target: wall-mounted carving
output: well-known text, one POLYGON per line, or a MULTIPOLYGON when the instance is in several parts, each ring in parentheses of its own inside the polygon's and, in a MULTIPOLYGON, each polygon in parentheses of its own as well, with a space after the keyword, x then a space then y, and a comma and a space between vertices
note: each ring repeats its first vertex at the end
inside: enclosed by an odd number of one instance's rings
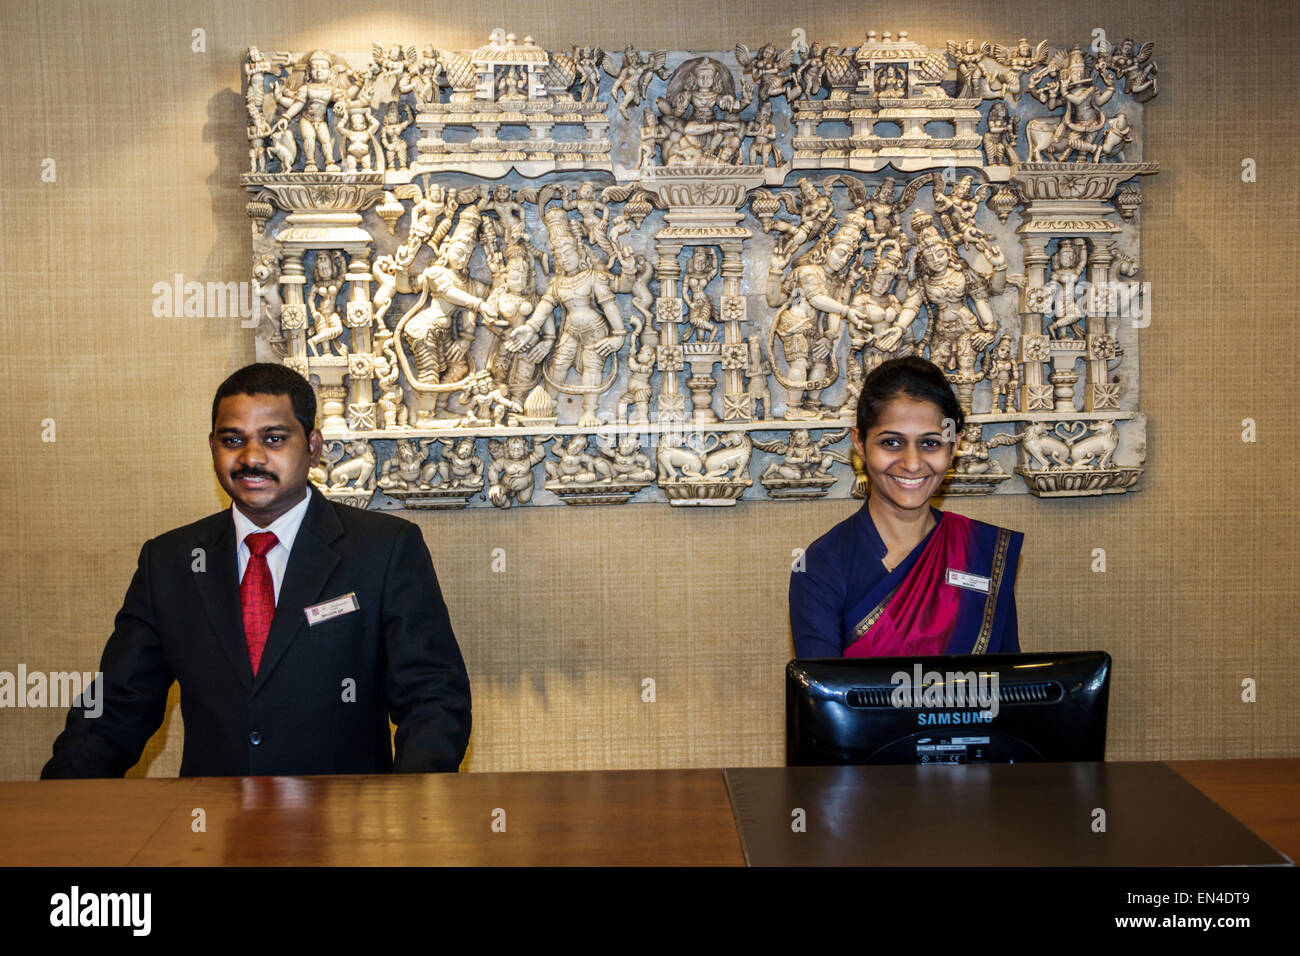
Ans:
POLYGON ((886 359, 920 353, 946 372, 970 418, 945 490, 951 494, 1030 493, 1044 497, 1126 492, 1137 485, 1145 457, 1145 419, 1139 408, 1138 335, 1151 307, 1139 275, 1140 178, 1159 169, 1142 158, 1142 110, 1158 89, 1151 44, 1097 42, 1088 48, 966 39, 931 48, 901 33, 867 31, 857 45, 747 46, 708 52, 548 46, 498 30, 474 51, 445 50, 436 43, 376 43, 368 53, 248 51, 244 64, 254 275, 263 291, 257 347, 310 378, 318 393, 327 454, 313 479, 332 497, 369 507, 439 508, 664 501, 681 507, 864 494, 847 438, 863 377, 886 359))

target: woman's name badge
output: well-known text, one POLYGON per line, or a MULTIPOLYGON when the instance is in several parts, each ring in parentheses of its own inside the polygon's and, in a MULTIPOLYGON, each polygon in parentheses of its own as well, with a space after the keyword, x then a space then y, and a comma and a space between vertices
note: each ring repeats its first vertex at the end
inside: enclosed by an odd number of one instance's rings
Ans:
POLYGON ((949 568, 947 572, 947 584, 955 586, 988 594, 990 586, 990 578, 949 568))
POLYGON ((304 609, 308 624, 315 625, 356 610, 360 607, 354 592, 353 592, 342 596, 304 609))

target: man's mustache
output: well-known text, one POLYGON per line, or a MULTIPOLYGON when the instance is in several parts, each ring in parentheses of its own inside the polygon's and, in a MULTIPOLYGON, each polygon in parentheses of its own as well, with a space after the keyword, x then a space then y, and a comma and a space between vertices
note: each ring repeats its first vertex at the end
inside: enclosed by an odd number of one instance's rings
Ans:
POLYGON ((251 478, 264 478, 275 481, 279 481, 277 477, 269 472, 258 469, 246 468, 232 473, 232 479, 238 480, 246 477, 251 478))

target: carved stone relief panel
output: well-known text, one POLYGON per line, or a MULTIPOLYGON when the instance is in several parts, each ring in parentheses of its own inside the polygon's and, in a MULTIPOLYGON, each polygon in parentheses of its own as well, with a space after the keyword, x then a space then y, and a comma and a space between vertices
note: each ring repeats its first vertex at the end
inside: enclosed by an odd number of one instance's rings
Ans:
POLYGON ((760 46, 701 52, 552 46, 497 30, 476 50, 447 50, 423 37, 374 44, 369 53, 248 51, 244 63, 254 275, 261 294, 258 355, 293 366, 316 387, 327 448, 314 480, 332 497, 369 507, 448 508, 659 501, 682 507, 864 495, 867 486, 848 439, 863 378, 887 359, 920 354, 945 372, 968 416, 946 493, 1068 496, 1122 493, 1138 487, 1145 458, 1145 419, 1139 407, 1138 334, 1151 315, 1140 267, 1140 178, 1159 169, 1143 158, 1143 108, 1158 90, 1150 42, 1069 46, 967 39, 932 48, 900 33, 867 31, 857 45, 760 46))

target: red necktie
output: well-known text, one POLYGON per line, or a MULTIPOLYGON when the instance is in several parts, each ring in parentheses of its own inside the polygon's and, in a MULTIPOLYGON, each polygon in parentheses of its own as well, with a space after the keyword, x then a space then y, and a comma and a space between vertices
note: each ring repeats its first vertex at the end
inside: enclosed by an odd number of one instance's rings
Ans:
POLYGON ((276 535, 270 532, 262 532, 249 535, 244 539, 251 553, 240 587, 244 630, 253 674, 257 673, 275 610, 275 596, 272 576, 265 556, 278 542, 276 535))

